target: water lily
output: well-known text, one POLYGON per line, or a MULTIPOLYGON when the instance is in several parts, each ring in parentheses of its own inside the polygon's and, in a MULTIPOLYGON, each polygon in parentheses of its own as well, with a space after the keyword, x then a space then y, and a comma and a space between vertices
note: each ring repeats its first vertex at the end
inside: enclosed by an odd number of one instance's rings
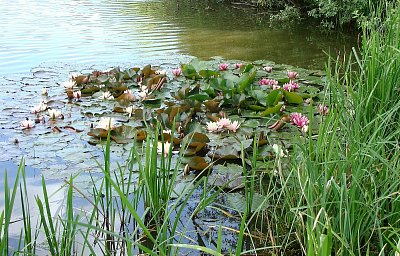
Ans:
POLYGON ((235 63, 234 65, 235 69, 240 69, 243 65, 243 63, 235 63))
POLYGON ((81 91, 80 90, 78 91, 73 92, 73 98, 80 99, 81 97, 81 91))
POLYGON ((148 89, 144 89, 146 90, 141 90, 143 91, 139 92, 139 97, 143 99, 145 99, 148 95, 148 89))
POLYGON ((329 114, 329 107, 327 106, 325 106, 321 104, 319 104, 318 109, 320 114, 326 116, 329 114))
POLYGON ((158 70, 154 72, 156 73, 154 74, 161 75, 166 75, 167 71, 165 70, 158 70))
POLYGON ((223 63, 219 64, 219 69, 220 71, 224 71, 227 70, 229 65, 226 63, 223 63))
POLYGON ((228 129, 233 132, 236 133, 236 132, 240 126, 239 122, 238 121, 234 121, 228 125, 227 128, 228 129))
POLYGON ((259 82, 259 85, 265 85, 274 86, 278 85, 278 81, 276 80, 263 78, 263 80, 262 78, 259 82))
POLYGON ((208 122, 207 123, 207 130, 211 132, 218 132, 220 130, 220 126, 215 122, 210 122, 212 121, 208 122))
POLYGON ((277 85, 272 85, 272 90, 276 90, 281 88, 281 86, 277 85))
POLYGON ((61 111, 60 111, 56 109, 50 109, 48 110, 48 114, 51 120, 52 119, 56 119, 62 116, 62 115, 61 111))
POLYGON ((48 96, 48 92, 47 88, 42 88, 41 94, 44 96, 48 96))
POLYGON ((281 146, 277 144, 273 144, 272 149, 273 147, 273 150, 276 155, 276 156, 281 157, 287 157, 287 150, 283 150, 282 146, 281 146))
POLYGON ((269 73, 271 73, 273 68, 271 66, 267 66, 263 68, 263 70, 269 73))
POLYGON ((293 80, 297 78, 298 77, 298 73, 293 71, 288 71, 287 74, 290 80, 293 80))
POLYGON ((76 85, 75 80, 74 82, 71 78, 70 80, 66 81, 62 84, 66 89, 71 89, 76 85))
POLYGON ((168 156, 171 146, 171 143, 170 142, 166 142, 162 143, 163 142, 158 142, 157 145, 157 150, 158 154, 162 154, 164 150, 164 155, 167 156, 168 156))
POLYGON ((230 119, 223 117, 225 118, 222 118, 217 121, 217 125, 221 128, 228 128, 232 123, 230 119))
POLYGON ((33 120, 29 120, 27 117, 27 119, 22 121, 21 124, 22 129, 29 129, 35 126, 35 122, 33 120))
POLYGON ((104 91, 106 92, 103 92, 101 96, 98 98, 105 100, 110 100, 114 99, 113 95, 108 91, 104 91))
POLYGON ((106 130, 113 130, 116 126, 115 127, 115 122, 114 118, 108 117, 101 117, 97 124, 95 128, 98 128, 106 130))
POLYGON ((288 82, 290 83, 286 83, 283 85, 283 89, 290 92, 293 91, 295 91, 300 87, 299 84, 298 84, 293 81, 288 82))
POLYGON ((130 106, 126 108, 125 111, 125 112, 129 114, 129 117, 131 117, 131 116, 135 111, 136 107, 135 109, 135 106, 130 106))
POLYGON ((35 114, 46 110, 47 108, 47 104, 43 101, 42 100, 39 104, 31 109, 31 113, 35 113, 35 114))
POLYGON ((305 116, 300 113, 295 112, 290 115, 291 122, 300 128, 301 128, 303 132, 307 132, 308 130, 309 119, 305 116))
POLYGON ((178 77, 182 75, 182 71, 181 68, 177 68, 172 70, 172 74, 176 77, 178 77))

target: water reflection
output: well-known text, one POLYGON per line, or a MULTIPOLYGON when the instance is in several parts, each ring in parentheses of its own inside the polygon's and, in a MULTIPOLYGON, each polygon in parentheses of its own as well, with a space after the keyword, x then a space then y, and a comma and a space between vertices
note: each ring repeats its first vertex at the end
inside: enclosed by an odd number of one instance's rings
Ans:
POLYGON ((23 0, 9 1, 1 0, 0 18, 3 24, 0 28, 1 39, 0 50, 0 74, 24 72, 44 62, 51 63, 56 62, 70 64, 104 63, 149 62, 167 61, 176 63, 186 61, 192 56, 207 58, 218 55, 228 59, 241 59, 246 60, 269 59, 282 63, 288 63, 304 67, 317 66, 321 67, 326 58, 322 50, 334 51, 355 45, 352 37, 334 34, 324 35, 314 29, 301 25, 295 28, 276 28, 252 12, 235 9, 231 6, 224 7, 209 6, 206 1, 196 5, 186 5, 180 1, 173 0, 157 1, 130 1, 90 0, 82 1, 23 0))

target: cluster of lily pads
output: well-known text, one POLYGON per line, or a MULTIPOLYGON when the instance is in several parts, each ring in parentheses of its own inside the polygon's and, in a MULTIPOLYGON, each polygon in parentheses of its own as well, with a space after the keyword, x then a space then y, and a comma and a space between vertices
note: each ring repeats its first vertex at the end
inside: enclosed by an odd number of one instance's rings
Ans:
MULTIPOLYGON (((321 103, 324 97, 323 84, 323 76, 319 72, 305 70, 263 61, 248 63, 208 61, 195 60, 170 70, 162 70, 148 65, 144 67, 123 69, 117 68, 106 71, 94 71, 89 74, 74 74, 63 84, 68 102, 82 107, 82 115, 94 120, 88 130, 88 135, 92 137, 90 144, 95 144, 106 138, 109 130, 111 139, 118 144, 130 143, 134 140, 140 142, 147 139, 147 134, 160 123, 164 131, 158 137, 161 147, 164 142, 164 152, 169 152, 170 147, 176 151, 181 151, 186 158, 187 165, 193 170, 203 170, 216 161, 231 161, 240 158, 242 149, 248 155, 258 151, 257 159, 263 160, 276 156, 286 156, 294 133, 307 138, 310 127, 316 130, 324 115, 329 114, 329 107, 321 104, 314 106, 309 104, 321 103), (309 119, 309 115, 314 115, 312 124, 309 119), (92 111, 91 106, 101 106, 92 111)), ((22 129, 30 129, 47 118, 54 121, 64 116, 58 109, 49 109, 45 99, 31 110, 36 119, 21 121, 22 129)), ((42 94, 46 96, 48 92, 44 90, 42 94)))

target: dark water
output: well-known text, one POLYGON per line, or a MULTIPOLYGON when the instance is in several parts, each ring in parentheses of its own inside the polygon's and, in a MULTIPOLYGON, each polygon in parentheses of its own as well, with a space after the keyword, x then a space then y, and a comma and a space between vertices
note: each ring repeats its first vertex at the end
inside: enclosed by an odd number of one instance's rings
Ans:
POLYGON ((7 1, 0 0, 0 74, 5 74, 26 72, 42 63, 89 64, 107 63, 111 65, 122 63, 184 62, 193 57, 209 58, 215 56, 221 56, 227 59, 239 59, 246 60, 269 59, 279 63, 285 63, 303 67, 322 68, 326 59, 324 51, 337 52, 355 45, 353 36, 335 33, 325 34, 313 26, 301 24, 287 28, 281 24, 269 24, 267 18, 256 14, 252 10, 246 11, 228 6, 209 6, 205 0, 201 5, 185 4, 176 0, 152 1, 137 0, 133 1, 122 0, 118 1, 97 0, 81 1, 43 0, 42 1, 26 0, 7 1))

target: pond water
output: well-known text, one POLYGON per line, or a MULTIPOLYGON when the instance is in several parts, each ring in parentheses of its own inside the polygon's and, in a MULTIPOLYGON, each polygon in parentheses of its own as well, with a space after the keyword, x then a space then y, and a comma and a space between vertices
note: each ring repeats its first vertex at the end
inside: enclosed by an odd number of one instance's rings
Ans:
POLYGON ((42 63, 63 63, 80 65, 106 63, 110 65, 122 63, 171 62, 182 62, 192 57, 209 58, 217 55, 225 58, 246 60, 267 59, 280 63, 285 63, 303 67, 323 68, 326 58, 324 51, 336 52, 354 46, 354 36, 335 33, 326 34, 312 26, 303 24, 293 27, 287 28, 266 22, 267 18, 230 6, 224 7, 210 6, 206 4, 191 6, 174 0, 156 1, 146 1, 142 0, 130 1, 125 0, 119 1, 93 0, 87 1, 21 0, 11 1, 0 0, 1 39, 0 48, 0 74, 27 72, 42 63))

